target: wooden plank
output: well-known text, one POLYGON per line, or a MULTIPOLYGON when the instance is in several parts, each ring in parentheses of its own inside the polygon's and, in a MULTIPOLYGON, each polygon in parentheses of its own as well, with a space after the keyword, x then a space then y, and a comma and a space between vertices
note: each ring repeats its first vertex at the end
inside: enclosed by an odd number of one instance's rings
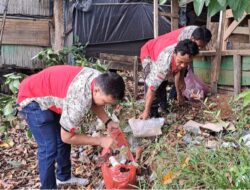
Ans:
POLYGON ((221 59, 222 44, 223 34, 224 32, 222 28, 224 24, 225 18, 225 11, 221 11, 220 14, 219 26, 218 31, 218 36, 216 44, 216 54, 212 59, 212 65, 211 80, 211 92, 214 94, 218 93, 217 92, 217 86, 220 69, 221 59))
MULTIPOLYGON (((50 19, 36 19, 32 20, 20 19, 6 19, 5 27, 3 37, 3 44, 27 45, 32 45, 48 47, 50 46, 49 23, 50 19)), ((2 19, 0 19, 0 26, 2 23, 2 19)))
POLYGON ((250 50, 225 50, 227 51, 222 51, 222 55, 225 56, 238 54, 239 55, 250 55, 250 50))
POLYGON ((110 69, 122 71, 133 71, 134 69, 133 63, 124 62, 110 61, 105 60, 101 60, 102 63, 108 65, 108 69, 110 69))
POLYGON ((114 54, 100 53, 100 59, 107 60, 109 60, 119 62, 119 61, 122 62, 126 62, 133 63, 135 58, 139 59, 138 58, 137 56, 118 55, 114 54))
POLYGON ((223 40, 226 40, 236 28, 246 16, 246 13, 244 13, 244 14, 238 21, 234 20, 230 25, 225 32, 223 40))
MULTIPOLYGON (((179 10, 179 5, 178 1, 175 0, 171 0, 171 13, 172 15, 176 15, 177 17, 179 10)), ((171 20, 171 31, 178 29, 179 22, 178 18, 172 17, 171 20)))
POLYGON ((232 33, 233 34, 238 34, 249 35, 249 27, 241 27, 239 26, 236 28, 235 29, 232 33))
POLYGON ((232 9, 227 9, 226 12, 226 19, 230 18, 234 18, 233 17, 232 9))
POLYGON ((239 55, 235 55, 233 56, 234 64, 234 95, 237 96, 241 91, 241 56, 239 55))
POLYGON ((154 28, 154 38, 157 38, 158 37, 159 29, 158 23, 159 25, 158 16, 159 16, 158 9, 158 0, 154 0, 154 4, 153 9, 154 9, 153 14, 154 26, 153 30, 154 28))
POLYGON ((210 22, 209 27, 208 27, 213 35, 212 36, 211 40, 210 41, 206 47, 206 49, 211 50, 215 50, 216 46, 216 44, 218 32, 219 23, 217 22, 210 22))
POLYGON ((233 42, 233 49, 241 49, 239 50, 248 49, 249 51, 250 47, 250 43, 243 43, 237 42, 233 42))

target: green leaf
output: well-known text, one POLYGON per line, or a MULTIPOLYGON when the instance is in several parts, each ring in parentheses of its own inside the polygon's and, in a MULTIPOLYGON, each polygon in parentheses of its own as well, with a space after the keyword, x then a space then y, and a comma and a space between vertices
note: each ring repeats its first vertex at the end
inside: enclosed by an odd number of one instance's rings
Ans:
POLYGON ((32 138, 32 134, 29 128, 26 132, 26 136, 30 139, 32 138))
POLYGON ((208 6, 210 2, 210 0, 205 0, 205 4, 208 8, 208 6))
POLYGON ((237 96, 236 101, 237 101, 242 98, 244 98, 244 97, 249 95, 250 94, 250 90, 246 91, 245 91, 241 93, 237 96))
POLYGON ((227 0, 229 6, 232 10, 236 10, 238 8, 238 4, 241 3, 239 2, 243 0, 227 0))
POLYGON ((194 9, 197 16, 199 16, 201 14, 205 1, 206 0, 194 0, 193 5, 194 5, 194 9))
POLYGON ((232 9, 233 15, 235 19, 238 19, 242 17, 246 9, 248 8, 249 4, 249 0, 239 0, 241 1, 236 1, 238 2, 237 7, 238 8, 232 9))
POLYGON ((20 84, 19 80, 15 80, 14 82, 13 80, 13 86, 17 89, 18 89, 20 84))
POLYGON ((165 4, 168 0, 159 0, 159 4, 161 5, 165 4))
POLYGON ((227 1, 225 0, 217 0, 219 4, 223 7, 225 7, 227 3, 227 1))
POLYGON ((12 102, 10 102, 4 107, 3 112, 5 116, 7 116, 11 115, 13 112, 12 102))
POLYGON ((7 161, 7 163, 15 167, 18 167, 22 165, 22 163, 18 161, 7 161))
POLYGON ((210 2, 208 6, 208 15, 211 17, 215 15, 215 14, 221 10, 223 10, 224 7, 221 6, 217 1, 218 0, 214 0, 210 1, 210 2))
POLYGON ((250 92, 248 95, 244 97, 243 106, 244 108, 250 105, 250 92))

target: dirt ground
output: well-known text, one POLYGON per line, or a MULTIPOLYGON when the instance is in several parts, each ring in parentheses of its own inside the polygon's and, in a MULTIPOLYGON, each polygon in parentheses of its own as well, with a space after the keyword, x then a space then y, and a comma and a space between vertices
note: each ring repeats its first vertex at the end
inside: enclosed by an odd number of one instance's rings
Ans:
MULTIPOLYGON (((0 140, 3 141, 9 139, 10 146, 7 148, 0 148, 0 165, 1 169, 0 174, 0 189, 12 189, 17 188, 21 189, 28 188, 40 188, 37 164, 37 146, 33 139, 34 138, 29 139, 25 129, 27 126, 22 122, 13 123, 14 127, 9 129, 8 133, 1 134, 0 140)), ((177 135, 184 133, 181 126, 189 120, 193 120, 200 122, 213 121, 214 119, 213 114, 204 113, 204 110, 209 109, 210 112, 221 110, 220 116, 223 121, 229 121, 234 122, 235 118, 234 114, 229 104, 231 97, 226 95, 216 95, 218 96, 209 97, 207 103, 201 102, 188 102, 183 106, 179 106, 173 105, 170 113, 163 115, 169 128, 168 130, 163 130, 163 136, 167 137, 167 143, 178 144, 184 143, 177 135)), ((64 186, 60 189, 102 189, 102 176, 100 168, 96 164, 98 155, 101 151, 101 148, 88 146, 72 146, 72 173, 77 176, 89 179, 90 183, 86 187, 72 186, 64 186)), ((147 159, 144 154, 142 159, 139 162, 138 175, 146 177, 152 173, 150 171, 153 166, 145 168, 145 163, 147 159)), ((127 121, 133 114, 131 116, 131 108, 123 107, 120 112, 119 119, 126 126, 127 121)), ((140 110, 136 110, 134 114, 138 115, 140 110)))

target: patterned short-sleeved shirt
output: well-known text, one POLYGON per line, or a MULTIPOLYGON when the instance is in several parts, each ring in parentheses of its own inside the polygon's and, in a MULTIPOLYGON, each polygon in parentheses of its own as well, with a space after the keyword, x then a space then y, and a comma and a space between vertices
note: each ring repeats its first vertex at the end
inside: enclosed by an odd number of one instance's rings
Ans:
POLYGON ((36 74, 31 76, 26 79, 20 84, 18 96, 18 102, 21 107, 24 107, 33 101, 37 102, 40 106, 42 110, 49 109, 58 113, 62 115, 61 116, 60 123, 64 129, 70 132, 74 132, 76 128, 80 126, 86 114, 90 109, 92 105, 92 92, 91 87, 95 78, 102 73, 98 71, 90 68, 84 68, 73 66, 65 65, 60 66, 56 66, 50 67, 36 74))
POLYGON ((194 30, 198 28, 198 26, 189 26, 185 27, 183 31, 182 31, 178 37, 178 42, 186 39, 190 39, 194 31, 194 30))
POLYGON ((146 80, 145 80, 150 89, 154 91, 157 90, 157 89, 163 81, 169 77, 170 77, 171 73, 172 56, 173 56, 174 49, 176 45, 176 44, 173 45, 168 47, 163 50, 158 57, 158 59, 150 65, 150 73, 147 75, 146 80))

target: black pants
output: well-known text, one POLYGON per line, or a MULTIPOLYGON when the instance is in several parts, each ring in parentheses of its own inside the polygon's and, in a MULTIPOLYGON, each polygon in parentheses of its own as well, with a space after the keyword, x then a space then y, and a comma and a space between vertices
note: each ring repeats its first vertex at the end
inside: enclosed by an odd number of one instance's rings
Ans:
MULTIPOLYGON (((168 82, 167 81, 163 81, 159 87, 156 91, 155 94, 155 98, 151 106, 150 116, 153 117, 160 117, 158 110, 159 106, 160 107, 164 110, 167 110, 168 105, 167 102, 167 93, 166 88, 168 84, 168 82)), ((144 70, 144 80, 145 80, 150 71, 150 65, 147 65, 145 69, 144 70)), ((146 95, 148 88, 148 87, 145 82, 144 85, 144 94, 146 95)))

